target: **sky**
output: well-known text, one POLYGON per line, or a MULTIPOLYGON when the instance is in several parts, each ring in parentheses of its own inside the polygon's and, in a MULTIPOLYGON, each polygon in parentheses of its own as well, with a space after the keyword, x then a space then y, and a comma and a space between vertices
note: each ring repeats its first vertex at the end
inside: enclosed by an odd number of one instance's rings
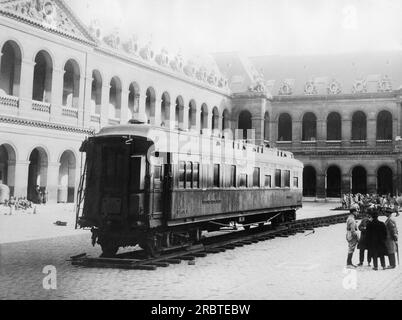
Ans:
POLYGON ((402 46, 402 20, 400 16, 402 9, 402 0, 220 0, 65 0, 88 26, 92 20, 96 19, 100 22, 105 34, 118 28, 123 39, 134 34, 138 36, 140 43, 146 43, 151 39, 156 52, 165 47, 171 55, 180 52, 184 55, 202 55, 207 53, 239 51, 249 56, 274 55, 332 54, 350 52, 400 50, 402 46))

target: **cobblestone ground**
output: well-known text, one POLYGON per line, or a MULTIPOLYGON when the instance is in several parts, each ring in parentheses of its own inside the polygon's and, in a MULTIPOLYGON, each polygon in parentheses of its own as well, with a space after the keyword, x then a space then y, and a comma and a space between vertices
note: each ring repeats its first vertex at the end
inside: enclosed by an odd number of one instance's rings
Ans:
MULTIPOLYGON (((90 245, 90 235, 85 232, 68 235, 36 240, 4 243, 0 247, 0 299, 161 299, 205 299, 222 300, 243 299, 247 300, 264 299, 402 299, 402 269, 376 272, 367 267, 360 268, 355 272, 345 270, 347 244, 345 240, 344 224, 330 227, 317 229, 314 234, 301 234, 288 238, 279 238, 196 260, 196 266, 191 266, 184 263, 155 271, 127 271, 108 269, 89 269, 74 267, 66 260, 71 256, 85 252, 93 256, 100 255, 100 250, 90 245), (42 272, 44 267, 49 265, 55 266, 57 271, 57 290, 44 290, 42 283, 45 276, 42 272)), ((328 207, 320 205, 312 205, 312 216, 328 207)), ((401 218, 396 218, 401 231, 401 218)), ((353 260, 357 263, 357 252, 353 260)))

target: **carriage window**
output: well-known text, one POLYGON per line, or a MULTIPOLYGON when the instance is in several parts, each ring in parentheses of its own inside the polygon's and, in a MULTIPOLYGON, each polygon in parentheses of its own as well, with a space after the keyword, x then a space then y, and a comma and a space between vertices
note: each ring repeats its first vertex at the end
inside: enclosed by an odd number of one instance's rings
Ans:
POLYGON ((236 166, 232 166, 228 167, 230 168, 230 176, 229 187, 234 187, 235 189, 236 185, 236 166))
POLYGON ((214 167, 213 185, 213 187, 218 188, 220 187, 220 166, 219 164, 215 164, 214 167))
POLYGON ((186 166, 185 162, 179 162, 179 188, 184 188, 185 186, 185 172, 186 166))
POLYGON ((191 189, 192 187, 193 168, 193 163, 191 162, 187 162, 186 167, 186 187, 187 189, 191 189))
POLYGON ((294 177, 294 186, 295 188, 299 188, 299 181, 298 177, 294 177))
POLYGON ((154 166, 154 172, 153 176, 154 182, 154 188, 159 189, 161 188, 162 174, 162 166, 154 166))
POLYGON ((290 172, 291 171, 287 170, 285 171, 284 172, 284 187, 289 188, 290 188, 290 172))
POLYGON ((198 163, 194 163, 193 166, 193 188, 199 188, 199 171, 200 165, 198 163))
POLYGON ((271 176, 269 175, 265 175, 265 187, 270 188, 272 187, 271 178, 271 176))
POLYGON ((281 176, 281 170, 277 169, 276 171, 275 169, 275 187, 279 187, 279 189, 282 185, 281 176))
POLYGON ((248 178, 247 174, 240 174, 239 177, 239 187, 242 187, 247 188, 247 182, 248 178))
POLYGON ((130 192, 136 192, 144 189, 144 184, 143 186, 144 181, 142 175, 141 176, 142 170, 145 166, 144 159, 144 157, 138 156, 130 158, 130 192))
POLYGON ((253 187, 260 187, 260 168, 254 168, 253 173, 253 187))

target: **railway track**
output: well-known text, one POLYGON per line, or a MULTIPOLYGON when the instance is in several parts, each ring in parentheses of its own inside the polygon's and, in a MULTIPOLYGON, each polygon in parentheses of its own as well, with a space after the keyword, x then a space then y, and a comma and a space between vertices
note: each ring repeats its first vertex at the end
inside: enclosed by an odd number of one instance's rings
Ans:
POLYGON ((286 238, 301 233, 313 233, 315 228, 328 227, 335 224, 344 223, 349 213, 323 217, 299 220, 281 224, 274 229, 269 225, 244 231, 233 232, 204 239, 200 244, 192 246, 185 247, 178 251, 163 254, 156 258, 147 258, 142 250, 120 254, 113 258, 97 258, 88 256, 83 254, 70 258, 72 265, 89 268, 111 268, 131 270, 155 270, 159 268, 165 268, 175 264, 179 264, 186 260, 190 264, 194 264, 196 259, 205 257, 210 254, 215 254, 260 242, 264 241, 268 241, 278 237, 286 238))

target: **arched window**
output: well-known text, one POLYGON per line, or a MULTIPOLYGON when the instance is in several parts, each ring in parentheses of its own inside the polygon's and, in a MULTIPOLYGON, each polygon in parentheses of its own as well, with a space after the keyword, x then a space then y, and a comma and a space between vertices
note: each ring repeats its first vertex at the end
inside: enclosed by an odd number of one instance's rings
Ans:
POLYGON ((286 142, 292 141, 292 120, 290 115, 286 113, 279 115, 278 126, 278 141, 288 141, 286 142))
POLYGON ((4 95, 19 96, 19 91, 21 72, 21 51, 18 45, 13 41, 7 41, 3 46, 1 53, 0 80, 0 95, 4 95))
POLYGON ((98 70, 94 70, 92 74, 92 80, 91 101, 91 114, 94 115, 100 115, 101 111, 102 99, 102 78, 100 73, 98 70))
POLYGON ((46 193, 47 181, 48 159, 48 154, 43 148, 39 147, 34 149, 31 153, 29 158, 28 181, 28 185, 27 189, 28 199, 29 200, 35 203, 39 203, 40 201, 37 190, 39 188, 41 193, 46 193))
POLYGON ((315 115, 313 113, 309 112, 304 115, 302 125, 302 141, 316 141, 317 139, 317 119, 315 115))
POLYGON ((316 186, 317 176, 315 168, 311 166, 306 166, 303 171, 303 196, 308 197, 315 197, 316 195, 316 186))
POLYGON ((341 170, 336 166, 332 166, 328 168, 327 173, 327 197, 332 198, 337 198, 341 197, 341 170))
POLYGON ((341 117, 339 113, 333 112, 331 113, 330 113, 327 119, 327 141, 341 141, 342 139, 342 128, 341 117))
POLYGON ((212 130, 218 130, 219 128, 219 111, 217 107, 214 107, 212 114, 212 130))
POLYGON ((122 89, 122 85, 120 79, 117 77, 113 77, 111 80, 110 85, 109 106, 109 118, 112 119, 120 119, 121 113, 121 103, 122 89))
POLYGON ((358 166, 353 169, 352 174, 352 193, 355 194, 359 193, 362 194, 366 194, 367 192, 367 174, 366 169, 360 166, 358 166))
POLYGON ((194 100, 191 100, 189 106, 189 122, 188 120, 189 129, 193 129, 196 128, 196 121, 197 111, 196 104, 194 100))
POLYGON ((384 195, 393 194, 393 173, 391 169, 387 166, 383 166, 377 170, 377 193, 380 195, 384 195))
POLYGON ((167 127, 168 126, 168 122, 170 119, 170 95, 166 92, 162 94, 161 109, 161 126, 167 127))
POLYGON ((10 195, 14 195, 15 179, 15 174, 16 152, 12 146, 7 144, 2 144, 4 145, 0 145, 0 183, 8 186, 10 190, 10 195))
POLYGON ((76 164, 76 159, 72 151, 65 151, 62 155, 60 159, 59 175, 58 194, 58 203, 74 203, 75 189, 76 164))
POLYGON ((270 123, 269 114, 267 111, 264 116, 264 140, 266 141, 270 141, 270 123))
POLYGON ((378 114, 377 121, 377 140, 393 140, 393 124, 392 115, 390 112, 386 111, 382 111, 378 114))
POLYGON ((175 128, 178 129, 180 128, 181 129, 183 128, 184 116, 184 102, 182 97, 180 96, 176 99, 175 114, 175 128))
POLYGON ((80 91, 79 93, 80 87, 80 72, 78 64, 75 60, 70 59, 66 63, 64 67, 63 93, 63 106, 74 108, 78 108, 78 102, 80 91))
POLYGON ((52 60, 50 56, 46 51, 42 50, 43 51, 38 52, 35 58, 35 62, 33 82, 33 87, 32 100, 49 103, 51 102, 52 81, 53 67, 52 60))
POLYGON ((153 122, 155 118, 155 109, 156 97, 155 90, 151 87, 147 89, 146 94, 146 106, 145 110, 147 121, 149 124, 153 122))
POLYGON ((363 112, 359 111, 355 113, 354 114, 352 120, 352 140, 359 141, 365 141, 367 138, 367 120, 366 116, 363 112))
POLYGON ((238 129, 241 131, 243 140, 251 139, 253 138, 250 134, 249 130, 253 129, 252 128, 252 116, 250 112, 246 110, 244 110, 239 114, 238 125, 238 129))
POLYGON ((226 109, 223 111, 222 118, 222 130, 223 132, 230 129, 230 117, 228 109, 226 109))
POLYGON ((136 85, 138 84, 134 82, 130 84, 129 89, 128 103, 129 115, 131 119, 134 119, 135 114, 138 113, 139 108, 139 104, 140 90, 138 85, 136 85))
POLYGON ((205 104, 203 104, 201 108, 201 130, 208 129, 208 106, 205 104))

